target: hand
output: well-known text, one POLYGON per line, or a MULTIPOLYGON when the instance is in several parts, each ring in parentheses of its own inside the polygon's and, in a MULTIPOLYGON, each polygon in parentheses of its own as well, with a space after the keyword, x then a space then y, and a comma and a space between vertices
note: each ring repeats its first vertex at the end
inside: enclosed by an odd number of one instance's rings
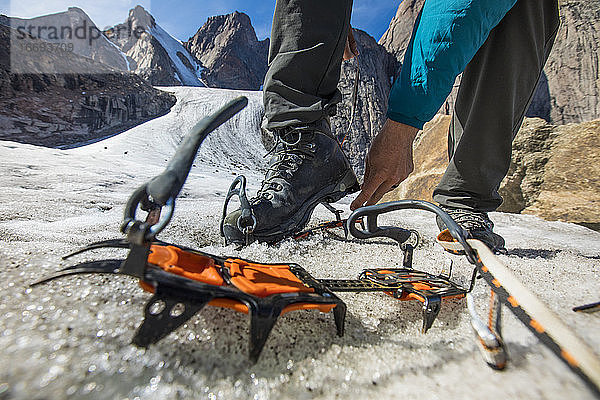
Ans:
POLYGON ((380 133, 374 138, 366 158, 366 168, 361 192, 349 207, 354 210, 364 205, 374 205, 389 191, 396 185, 403 181, 414 169, 413 162, 412 145, 417 132, 416 128, 387 119, 380 133))

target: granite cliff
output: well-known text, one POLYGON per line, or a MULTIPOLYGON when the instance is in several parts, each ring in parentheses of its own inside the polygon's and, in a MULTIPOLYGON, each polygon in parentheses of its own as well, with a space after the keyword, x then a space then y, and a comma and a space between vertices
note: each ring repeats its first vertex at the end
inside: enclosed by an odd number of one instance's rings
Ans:
POLYGON ((596 1, 572 0, 560 1, 560 13, 561 23, 555 43, 545 68, 550 96, 551 121, 556 124, 562 124, 587 121, 600 118, 600 66, 599 62, 600 42, 600 2, 596 1))
POLYGON ((214 87, 232 89, 259 90, 266 74, 269 43, 269 38, 259 41, 247 15, 236 11, 230 14, 210 17, 194 36, 184 43, 189 52, 201 62, 204 67, 202 77, 209 87, 214 87))

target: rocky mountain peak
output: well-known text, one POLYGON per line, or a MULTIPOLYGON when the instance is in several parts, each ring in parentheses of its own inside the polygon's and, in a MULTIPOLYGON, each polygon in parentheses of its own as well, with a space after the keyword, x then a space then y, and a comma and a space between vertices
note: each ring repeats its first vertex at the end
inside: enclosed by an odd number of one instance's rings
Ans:
POLYGON ((80 15, 84 17, 88 17, 86 13, 81 8, 73 6, 69 7, 68 6, 67 12, 71 14, 76 14, 80 15))
POLYGON ((69 21, 72 27, 83 26, 87 28, 96 26, 94 22, 84 10, 78 7, 69 7, 66 11, 39 17, 31 19, 34 20, 43 21, 45 20, 51 22, 57 21, 58 22, 69 21))
POLYGON ((199 31, 209 32, 213 33, 216 37, 223 34, 227 34, 231 32, 236 36, 242 36, 243 40, 250 43, 258 41, 255 31, 251 23, 250 17, 247 14, 236 11, 230 14, 210 17, 205 24, 201 27, 199 31))
POLYGON ((262 84, 266 72, 269 42, 268 38, 259 42, 248 15, 237 11, 230 14, 210 17, 197 33, 184 44, 191 54, 199 60, 205 68, 202 74, 203 79, 209 86, 232 89, 241 89, 258 90, 262 84))
POLYGON ((156 22, 154 18, 146 9, 139 5, 129 11, 128 21, 131 23, 133 28, 139 27, 145 29, 152 28, 156 26, 156 22))
MULTIPOLYGON (((102 35, 93 21, 80 7, 69 7, 67 11, 31 18, 24 18, 10 17, 0 18, 0 23, 11 27, 18 32, 27 32, 34 38, 59 46, 69 46, 69 52, 94 60, 96 67, 95 71, 85 70, 91 72, 101 73, 111 69, 124 71, 128 70, 127 63, 122 53, 117 49, 102 35)), ((83 72, 68 69, 63 71, 34 69, 34 71, 18 71, 23 73, 30 72, 55 73, 83 72)), ((23 40, 19 34, 11 39, 23 40)))
POLYGON ((126 21, 105 31, 105 35, 126 55, 131 70, 153 85, 158 86, 204 86, 199 78, 202 68, 201 64, 184 48, 180 41, 173 37, 156 23, 155 18, 140 5, 130 10, 126 21))

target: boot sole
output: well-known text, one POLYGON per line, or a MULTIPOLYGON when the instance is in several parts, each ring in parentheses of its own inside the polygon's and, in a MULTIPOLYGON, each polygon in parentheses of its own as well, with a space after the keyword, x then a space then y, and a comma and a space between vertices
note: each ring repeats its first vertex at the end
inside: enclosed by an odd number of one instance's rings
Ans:
MULTIPOLYGON (((489 232, 487 237, 482 236, 475 234, 474 236, 472 232, 470 233, 473 239, 476 239, 482 242, 495 254, 505 254, 507 251, 505 247, 505 241, 503 237, 492 231, 489 232)), ((465 253, 461 244, 455 243, 456 245, 452 252, 458 255, 464 255, 465 253)), ((445 225, 438 216, 436 219, 436 223, 441 232, 447 229, 445 225)), ((444 246, 447 250, 452 246, 444 246)))
POLYGON ((280 226, 279 231, 266 233, 256 232, 253 233, 253 237, 259 242, 274 243, 291 236, 305 228, 316 206, 322 202, 333 203, 338 201, 350 194, 360 190, 360 186, 353 171, 350 169, 334 184, 329 185, 322 189, 307 201, 304 204, 297 212, 293 214, 285 224, 280 226))

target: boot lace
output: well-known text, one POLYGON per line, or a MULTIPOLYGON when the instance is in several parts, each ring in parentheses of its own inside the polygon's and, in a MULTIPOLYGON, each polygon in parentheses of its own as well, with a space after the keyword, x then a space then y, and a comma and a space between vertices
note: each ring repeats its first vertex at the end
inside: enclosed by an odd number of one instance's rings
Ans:
POLYGON ((253 201, 254 202, 258 201, 262 198, 269 200, 273 197, 272 191, 278 191, 283 189, 282 184, 276 181, 277 178, 285 180, 291 179, 295 171, 297 171, 304 160, 315 158, 316 145, 307 137, 315 131, 306 128, 298 127, 291 130, 275 132, 276 141, 272 147, 264 157, 273 154, 271 163, 265 175, 268 177, 263 180, 261 187, 253 201))
POLYGON ((457 208, 441 207, 444 211, 450 215, 454 221, 468 231, 476 231, 481 230, 492 231, 494 226, 493 222, 489 218, 487 214, 483 212, 478 212, 470 210, 457 208))

